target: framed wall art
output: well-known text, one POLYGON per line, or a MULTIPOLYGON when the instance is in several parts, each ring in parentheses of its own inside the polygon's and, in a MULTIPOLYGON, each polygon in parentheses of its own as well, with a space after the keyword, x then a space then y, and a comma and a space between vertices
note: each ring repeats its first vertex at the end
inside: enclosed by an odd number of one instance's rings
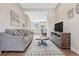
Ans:
POLYGON ((77 3, 75 10, 76 14, 79 14, 79 3, 77 3))
POLYGON ((68 13, 68 19, 70 19, 74 17, 74 8, 73 8, 69 10, 68 13))
POLYGON ((19 16, 15 11, 11 10, 10 11, 10 24, 14 26, 20 26, 20 17, 19 16))

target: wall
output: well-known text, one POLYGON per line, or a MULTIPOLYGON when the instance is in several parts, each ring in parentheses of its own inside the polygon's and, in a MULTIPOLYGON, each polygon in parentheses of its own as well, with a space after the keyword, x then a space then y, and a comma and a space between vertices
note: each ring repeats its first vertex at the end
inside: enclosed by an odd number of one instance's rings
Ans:
POLYGON ((60 4, 60 5, 56 10, 56 22, 64 21, 62 22, 64 22, 64 26, 63 24, 64 28, 63 28, 64 32, 68 32, 71 33, 71 50, 72 50, 77 53, 79 54, 79 26, 78 28, 79 22, 79 15, 75 13, 75 10, 76 4, 70 4, 72 3, 68 4, 60 4), (70 19, 68 19, 68 11, 73 8, 74 8, 74 17, 70 19))
POLYGON ((6 29, 10 28, 11 29, 18 28, 22 28, 22 21, 24 18, 25 17, 23 13, 21 8, 20 8, 18 4, 5 3, 1 3, 0 6, 0 32, 2 32, 6 29), (12 26, 10 23, 10 10, 12 10, 16 12, 20 17, 19 21, 20 19, 20 26, 12 26))
POLYGON ((51 32, 55 31, 54 30, 55 18, 55 10, 54 9, 50 9, 48 12, 47 19, 47 24, 48 22, 47 27, 48 27, 47 30, 47 36, 50 37, 51 32))

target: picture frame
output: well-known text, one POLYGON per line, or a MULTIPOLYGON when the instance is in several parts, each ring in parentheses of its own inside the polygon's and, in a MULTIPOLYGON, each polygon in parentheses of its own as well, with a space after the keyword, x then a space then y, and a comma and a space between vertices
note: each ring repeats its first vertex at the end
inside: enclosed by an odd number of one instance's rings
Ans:
POLYGON ((20 17, 19 16, 15 11, 11 10, 10 11, 10 24, 13 26, 20 26, 20 17))
POLYGON ((76 14, 78 14, 79 16, 79 3, 77 3, 75 10, 76 14))
POLYGON ((74 17, 74 8, 73 8, 69 10, 68 13, 68 19, 70 19, 74 17))

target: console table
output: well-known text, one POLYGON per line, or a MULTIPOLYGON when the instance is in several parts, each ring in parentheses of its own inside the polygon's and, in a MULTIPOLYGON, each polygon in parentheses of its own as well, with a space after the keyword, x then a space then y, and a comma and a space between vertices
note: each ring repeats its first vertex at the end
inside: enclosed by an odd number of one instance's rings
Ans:
POLYGON ((54 33, 53 35, 52 33, 50 40, 54 43, 59 47, 62 48, 70 49, 70 33, 54 33))

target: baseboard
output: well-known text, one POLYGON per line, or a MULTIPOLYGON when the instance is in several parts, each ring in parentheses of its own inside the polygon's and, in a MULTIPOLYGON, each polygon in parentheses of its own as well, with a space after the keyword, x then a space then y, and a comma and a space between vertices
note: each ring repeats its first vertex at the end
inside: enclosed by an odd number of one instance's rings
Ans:
POLYGON ((79 55, 79 50, 75 49, 76 48, 71 48, 71 50, 79 55))

